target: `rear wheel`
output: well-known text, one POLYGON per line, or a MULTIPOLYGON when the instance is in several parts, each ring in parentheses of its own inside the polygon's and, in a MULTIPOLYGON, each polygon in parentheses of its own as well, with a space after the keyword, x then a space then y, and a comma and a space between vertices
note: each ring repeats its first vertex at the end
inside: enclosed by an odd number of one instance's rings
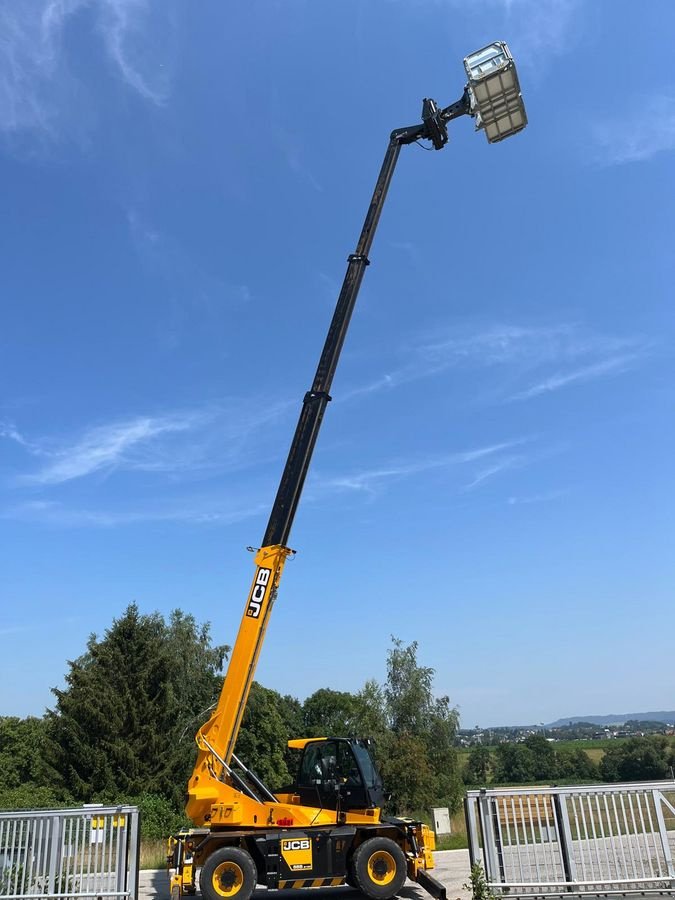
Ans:
POLYGON ((353 857, 351 871, 356 886, 364 895, 372 900, 388 900, 399 892, 406 880, 406 862, 404 852, 391 838, 377 837, 368 840, 358 847, 353 857))
POLYGON ((249 900, 257 881, 257 871, 254 861, 248 852, 238 847, 224 847, 213 852, 206 861, 201 871, 200 884, 202 895, 206 900, 249 900))

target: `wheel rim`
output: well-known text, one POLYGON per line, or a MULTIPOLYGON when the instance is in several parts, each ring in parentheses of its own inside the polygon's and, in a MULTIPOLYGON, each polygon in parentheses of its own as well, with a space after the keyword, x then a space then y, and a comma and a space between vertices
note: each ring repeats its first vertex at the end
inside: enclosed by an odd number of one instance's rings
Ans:
POLYGON ((239 865, 232 861, 225 861, 217 866, 213 872, 212 883, 214 890, 222 897, 229 898, 238 894, 242 887, 244 879, 244 875, 243 871, 239 865))
POLYGON ((380 850, 373 853, 368 860, 368 874, 372 882, 382 886, 390 884, 394 879, 396 872, 396 862, 392 854, 384 850, 380 850))

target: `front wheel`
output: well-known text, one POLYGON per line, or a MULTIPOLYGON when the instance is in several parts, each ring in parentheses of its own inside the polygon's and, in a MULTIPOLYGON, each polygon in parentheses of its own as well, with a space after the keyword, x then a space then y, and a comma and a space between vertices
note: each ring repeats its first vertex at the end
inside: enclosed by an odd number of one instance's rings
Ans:
POLYGON ((371 900, 390 900, 401 890, 406 879, 406 860, 402 849, 393 840, 383 837, 375 837, 367 840, 357 848, 353 856, 351 870, 356 887, 371 900))
POLYGON ((208 858, 202 868, 200 879, 200 886, 203 897, 208 900, 249 900, 256 885, 257 879, 257 871, 254 861, 248 852, 238 847, 223 847, 213 852, 208 858))

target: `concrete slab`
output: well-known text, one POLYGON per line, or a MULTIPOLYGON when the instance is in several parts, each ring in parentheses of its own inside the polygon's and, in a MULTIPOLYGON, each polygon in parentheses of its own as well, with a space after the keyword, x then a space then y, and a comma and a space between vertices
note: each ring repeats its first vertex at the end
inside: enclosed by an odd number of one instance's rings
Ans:
MULTIPOLYGON (((430 874, 446 886, 448 900, 460 899, 469 900, 471 894, 463 889, 463 884, 469 880, 469 855, 467 850, 436 851, 435 856, 436 867, 430 874)), ((169 900, 169 883, 167 870, 142 870, 139 879, 139 900, 169 900)), ((308 890, 311 890, 313 900, 355 900, 362 897, 360 893, 346 886, 337 888, 294 890, 285 890, 278 895, 285 900, 306 900, 308 890)), ((417 884, 407 881, 399 896, 405 900, 430 900, 430 896, 417 884)), ((253 900, 264 900, 264 896, 267 892, 265 888, 258 888, 253 895, 253 900)))

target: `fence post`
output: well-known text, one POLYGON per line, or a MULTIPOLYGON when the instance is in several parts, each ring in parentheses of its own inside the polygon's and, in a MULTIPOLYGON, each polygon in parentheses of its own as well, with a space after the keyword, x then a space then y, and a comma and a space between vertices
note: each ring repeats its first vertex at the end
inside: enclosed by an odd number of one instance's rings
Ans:
POLYGON ((566 799, 562 799, 560 794, 556 793, 553 796, 554 809, 558 824, 558 835, 564 872, 568 891, 572 891, 576 880, 576 869, 575 862, 570 852, 572 847, 572 839, 566 799))
POLYGON ((471 869, 477 863, 476 852, 478 848, 475 813, 475 807, 473 799, 468 794, 464 799, 464 813, 468 839, 470 863, 471 869))
POLYGON ((480 822, 483 839, 483 853, 485 873, 489 884, 495 884, 501 880, 499 873, 500 869, 495 851, 496 841, 497 840, 491 814, 491 804, 485 789, 481 789, 478 801, 479 806, 480 822))
POLYGON ((129 838, 129 883, 127 886, 131 900, 138 900, 138 891, 140 860, 140 835, 141 815, 140 810, 136 809, 130 817, 131 828, 129 838))
POLYGON ((673 863, 671 850, 662 809, 662 803, 665 799, 660 790, 653 790, 653 796, 654 802, 664 856, 668 872, 671 879, 671 888, 675 886, 675 867, 673 863))
POLYGON ((48 873, 47 894, 52 895, 56 892, 55 886, 56 874, 60 861, 61 854, 62 824, 62 818, 55 814, 51 819, 50 837, 49 846, 49 866, 48 873))

